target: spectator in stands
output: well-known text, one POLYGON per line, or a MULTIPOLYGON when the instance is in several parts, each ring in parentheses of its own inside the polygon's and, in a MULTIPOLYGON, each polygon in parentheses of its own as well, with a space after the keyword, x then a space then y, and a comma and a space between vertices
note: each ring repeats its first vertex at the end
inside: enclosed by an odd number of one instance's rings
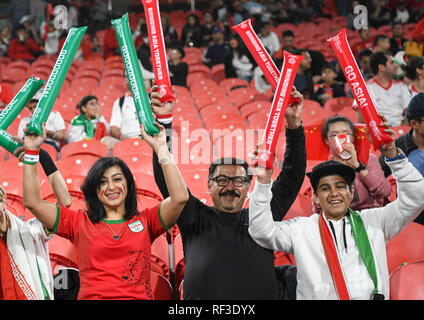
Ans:
POLYGON ((202 46, 207 47, 210 43, 212 40, 212 35, 213 31, 217 25, 214 20, 212 12, 206 10, 203 14, 203 24, 201 24, 201 28, 202 46))
MULTIPOLYGON (((397 138, 395 141, 396 146, 401 149, 408 159, 414 166, 424 177, 424 102, 424 93, 420 92, 412 98, 406 111, 406 115, 410 128, 410 130, 405 134, 397 138)), ((380 156, 380 163, 383 169, 385 176, 388 177, 391 173, 390 169, 384 161, 385 160, 380 156)), ((419 216, 413 221, 424 225, 424 209, 419 216)))
MULTIPOLYGON (((49 115, 47 119, 46 124, 47 135, 44 143, 51 145, 60 153, 61 145, 62 144, 66 143, 67 139, 66 128, 64 120, 61 115, 59 111, 52 110, 49 115)), ((34 112, 41 97, 41 92, 38 92, 25 106, 29 111, 29 116, 21 119, 19 125, 17 134, 20 139, 23 139, 25 135, 25 131, 26 127, 30 120, 34 112)))
MULTIPOLYGON (((181 233, 184 252, 185 269, 183 289, 184 299, 217 299, 221 300, 254 299, 278 299, 277 280, 274 273, 274 255, 272 251, 262 249, 251 241, 247 231, 248 209, 243 209, 250 183, 249 166, 244 160, 230 158, 216 159, 210 166, 208 184, 214 206, 210 207, 204 204, 190 192, 188 201, 177 221, 177 225, 181 233)), ((281 221, 295 199, 303 182, 306 166, 306 156, 304 130, 301 121, 303 106, 302 96, 293 87, 292 96, 300 98, 301 102, 289 106, 285 114, 287 143, 282 171, 273 185, 272 191, 275 196, 271 202, 273 217, 276 221, 281 221)), ((156 87, 152 87, 151 107, 156 116, 172 114, 175 102, 162 104, 156 87)), ((167 197, 168 193, 162 171, 154 155, 153 164, 156 182, 163 196, 167 197)), ((167 129, 168 145, 172 145, 172 119, 159 119, 167 129)))
POLYGON ((30 39, 31 37, 37 44, 37 45, 41 46, 43 43, 42 39, 40 38, 39 34, 34 27, 30 22, 28 14, 21 19, 20 23, 24 26, 28 33, 30 39))
POLYGON ((119 43, 114 30, 113 26, 110 26, 110 27, 107 31, 104 38, 104 43, 103 47, 104 59, 106 59, 111 56, 116 55, 121 55, 119 47, 119 43))
POLYGON ((410 18, 410 14, 408 9, 407 6, 407 0, 398 0, 397 4, 397 8, 392 12, 392 20, 395 22, 404 24, 409 22, 410 18))
MULTIPOLYGON (((0 81, 0 111, 3 111, 6 106, 11 102, 14 97, 14 95, 10 87, 7 83, 3 83, 0 81)), ((1 80, 1 69, 0 71, 0 78, 1 80)))
POLYGON ((359 52, 365 49, 368 49, 373 50, 374 41, 371 37, 371 34, 369 29, 359 29, 358 32, 361 42, 357 44, 358 45, 352 47, 352 50, 356 58, 357 57, 358 57, 359 52))
POLYGON ((99 30, 101 30, 106 29, 109 23, 107 20, 109 11, 107 1, 101 0, 93 0, 90 6, 90 23, 88 27, 89 27, 89 34, 94 35, 99 30))
POLYGON ((244 3, 242 0, 230 0, 230 11, 232 15, 233 22, 232 25, 237 25, 249 18, 251 18, 251 15, 249 11, 245 8, 244 3))
POLYGON ((171 84, 181 86, 187 87, 188 64, 181 60, 185 57, 185 52, 183 48, 179 46, 175 46, 175 47, 170 49, 168 55, 168 65, 171 84))
POLYGON ((314 84, 312 75, 309 71, 311 67, 312 60, 310 54, 307 49, 302 49, 299 53, 305 57, 303 59, 299 65, 296 76, 294 81, 294 85, 297 89, 304 97, 306 99, 310 99, 315 100, 314 88, 314 84))
POLYGON ((110 150, 112 146, 109 146, 103 138, 108 136, 110 132, 109 124, 101 113, 97 97, 89 95, 82 98, 76 107, 80 112, 80 114, 73 118, 68 128, 68 143, 71 143, 83 140, 88 140, 93 139, 105 143, 110 150))
POLYGON ((244 0, 243 3, 244 8, 248 11, 251 16, 255 18, 256 21, 264 23, 264 22, 268 22, 270 20, 271 14, 268 9, 269 8, 265 5, 264 1, 254 1, 244 0))
POLYGON ((136 138, 140 136, 140 128, 136 110, 133 98, 131 94, 129 82, 127 77, 125 77, 124 80, 127 86, 126 94, 115 100, 113 105, 110 123, 110 135, 118 141, 123 140, 129 138, 136 138))
MULTIPOLYGON (((380 207, 384 205, 391 192, 391 186, 388 180, 386 180, 378 159, 374 154, 370 152, 367 164, 364 164, 358 157, 358 152, 355 148, 354 142, 355 140, 355 128, 353 124, 348 118, 337 115, 327 119, 322 128, 322 135, 324 143, 329 147, 329 160, 334 160, 349 166, 355 170, 355 182, 353 183, 355 190, 355 196, 349 207, 354 210, 361 210, 371 208, 380 207), (343 148, 350 153, 351 158, 346 160, 342 158, 335 142, 335 137, 340 134, 345 134, 349 136, 350 142, 343 145, 343 148)), ((320 206, 316 201, 312 201, 315 214, 322 210, 320 206)))
POLYGON ((392 37, 390 40, 390 50, 392 53, 392 55, 394 55, 399 51, 404 50, 406 41, 408 41, 404 36, 404 26, 402 23, 398 22, 394 22, 392 25, 392 37))
POLYGON ((275 26, 283 23, 295 23, 295 19, 296 17, 295 13, 297 6, 296 2, 293 0, 288 0, 284 1, 275 1, 273 4, 271 11, 271 18, 274 22, 275 26))
POLYGON ((47 23, 45 32, 43 36, 44 44, 44 50, 45 54, 54 55, 58 53, 60 39, 61 33, 60 31, 55 29, 53 25, 53 22, 49 21, 51 22, 47 23))
POLYGON ((387 35, 379 34, 374 38, 374 49, 373 51, 374 53, 379 52, 386 52, 390 50, 390 39, 387 35))
POLYGON ((222 0, 212 0, 208 2, 210 2, 210 6, 214 17, 214 21, 218 23, 228 23, 229 12, 230 12, 228 5, 222 0))
POLYGON ((403 68, 406 76, 411 82, 408 84, 408 88, 411 95, 411 98, 421 92, 424 92, 424 57, 420 56, 421 57, 411 57, 403 68))
MULTIPOLYGON (((23 184, 24 204, 47 228, 59 236, 67 238, 75 245, 79 255, 80 285, 78 299, 104 299, 108 300, 125 299, 149 300, 153 299, 150 281, 150 250, 152 242, 175 223, 188 200, 187 188, 181 175, 166 146, 166 131, 160 126, 160 134, 151 137, 141 128, 143 140, 149 144, 155 153, 159 154, 159 159, 166 181, 169 197, 153 207, 139 212, 137 208, 137 193, 133 175, 126 164, 121 160, 115 157, 100 158, 93 164, 81 188, 86 202, 86 207, 76 211, 41 200, 37 165, 24 164, 23 184)), ((25 150, 38 151, 43 142, 43 136, 27 135, 24 141, 25 150)))
POLYGON ((8 3, 7 7, 2 7, 0 11, 0 15, 9 17, 11 18, 12 28, 12 36, 15 36, 17 31, 18 26, 21 24, 21 19, 26 15, 28 15, 29 11, 29 0, 9 0, 8 3))
POLYGON ((360 13, 356 12, 355 11, 355 7, 359 6, 360 4, 360 2, 356 0, 352 1, 351 2, 348 14, 347 15, 347 25, 349 29, 354 30, 356 29, 354 23, 360 13))
POLYGON ((377 28, 383 25, 386 25, 390 23, 391 15, 391 11, 387 8, 385 0, 372 0, 372 3, 368 10, 369 14, 369 25, 372 27, 377 28))
POLYGON ((103 57, 103 52, 102 47, 101 47, 99 38, 96 36, 92 36, 91 39, 91 52, 94 53, 102 54, 103 57))
POLYGON ((225 74, 227 78, 234 77, 240 78, 250 82, 253 76, 253 71, 256 65, 255 61, 251 54, 241 39, 237 34, 232 34, 229 42, 230 50, 227 54, 225 58, 225 74))
MULTIPOLYGON (((390 53, 391 52, 379 52, 373 54, 370 59, 370 64, 375 77, 367 82, 367 86, 378 112, 385 116, 392 127, 407 123, 403 113, 410 101, 410 94, 406 85, 400 81, 395 81, 391 79, 397 74, 398 65, 394 61, 390 53)), ((362 120, 362 116, 358 109, 358 119, 362 120)), ((354 108, 357 108, 357 104, 354 100, 354 108)))
POLYGON ((365 81, 371 79, 374 75, 371 68, 370 63, 370 59, 373 53, 370 49, 365 49, 359 52, 359 54, 358 65, 359 63, 360 70, 365 81))
POLYGON ((276 33, 272 31, 271 30, 271 26, 270 22, 263 22, 258 24, 260 24, 258 36, 263 45, 268 48, 269 52, 271 56, 280 49, 280 42, 278 37, 276 33))
POLYGON ((182 30, 181 36, 180 39, 180 43, 182 46, 195 47, 201 47, 202 43, 201 28, 198 16, 197 15, 193 13, 194 14, 189 14, 187 17, 187 21, 182 30))
MULTIPOLYGON (((307 299, 332 300, 336 299, 369 300, 377 300, 390 299, 390 287, 386 253, 386 243, 402 231, 419 213, 424 205, 424 178, 412 165, 393 142, 379 148, 392 171, 398 185, 399 194, 397 199, 384 207, 364 210, 357 212, 349 208, 354 197, 355 188, 353 184, 355 177, 354 169, 337 161, 326 161, 314 167, 310 176, 314 197, 323 209, 322 213, 286 221, 273 221, 270 209, 272 170, 260 168, 249 205, 249 232, 254 240, 266 249, 292 253, 296 260, 298 284, 296 298, 300 300, 307 299)), ((385 129, 393 136, 395 135, 391 129, 385 129)), ((390 126, 386 123, 386 128, 390 126)))
MULTIPOLYGON (((0 185, 0 256, 5 258, 0 260, 2 274, 0 282, 0 297, 4 300, 54 300, 54 283, 48 247, 48 242, 53 236, 35 217, 25 222, 10 212, 7 208, 7 193, 0 185), (23 277, 24 281, 16 275, 18 270, 19 275, 23 277), (8 272, 3 272, 7 270, 11 270, 8 272), (13 258, 13 265, 11 261, 13 258)), ((68 207, 72 204, 72 199, 67 189, 66 182, 56 167, 54 162, 46 150, 40 149, 39 160, 45 174, 55 194, 59 206, 68 207)), ((24 161, 23 146, 14 151, 16 156, 21 151, 20 161, 24 161)))
POLYGON ((178 35, 175 29, 171 24, 170 20, 169 15, 165 14, 166 13, 161 13, 161 23, 162 25, 163 35, 166 47, 170 47, 177 44, 178 42, 178 35))
POLYGON ((33 39, 29 37, 28 33, 24 26, 21 25, 17 30, 17 37, 12 39, 8 50, 8 55, 12 60, 16 61, 20 60, 24 60, 31 63, 35 60, 37 55, 39 51, 39 47, 33 39))
POLYGON ((314 13, 314 9, 311 5, 309 1, 310 0, 300 0, 296 12, 296 23, 298 24, 302 22, 309 22, 314 13))
POLYGON ((279 59, 281 60, 283 57, 283 51, 285 50, 293 54, 299 54, 299 49, 294 46, 294 34, 292 30, 288 29, 289 30, 284 30, 282 33, 282 42, 281 49, 277 51, 274 55, 274 59, 278 60, 279 59))
MULTIPOLYGON (((46 21, 46 16, 48 4, 45 1, 41 0, 30 0, 30 5, 28 17, 29 22, 38 34, 40 34, 43 21, 46 21)), ((68 13, 68 18, 69 16, 69 11, 68 13)), ((69 26, 70 27, 73 25, 69 26)))
POLYGON ((343 82, 336 81, 337 74, 334 68, 330 65, 326 65, 323 69, 322 74, 322 81, 318 83, 317 82, 315 95, 320 103, 323 105, 327 101, 333 98, 346 96, 345 91, 345 86, 343 82))
POLYGON ((220 64, 224 64, 226 55, 227 55, 230 49, 228 44, 225 39, 224 31, 218 27, 215 27, 212 33, 213 44, 208 45, 203 54, 202 60, 204 64, 205 64, 211 68, 215 65, 220 64))
POLYGON ((0 56, 7 56, 8 50, 11 40, 11 35, 10 30, 8 26, 6 26, 2 28, 0 32, 0 56))

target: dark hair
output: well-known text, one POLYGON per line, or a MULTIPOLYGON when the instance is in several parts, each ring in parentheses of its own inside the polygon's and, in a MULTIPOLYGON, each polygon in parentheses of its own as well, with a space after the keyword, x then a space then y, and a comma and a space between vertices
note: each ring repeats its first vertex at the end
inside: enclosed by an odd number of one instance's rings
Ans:
POLYGON ((282 36, 283 38, 286 37, 294 37, 294 35, 293 31, 289 29, 290 30, 286 30, 282 32, 282 36))
POLYGON ((410 79, 413 80, 417 79, 417 75, 416 70, 418 68, 422 69, 424 65, 424 57, 422 56, 418 56, 414 57, 411 57, 408 61, 406 66, 402 65, 402 69, 405 71, 405 75, 410 79))
POLYGON ((374 41, 374 47, 381 41, 386 39, 390 39, 389 38, 387 35, 381 34, 379 34, 375 36, 374 41))
POLYGON ((322 127, 322 131, 321 132, 323 140, 325 140, 327 137, 330 125, 331 125, 338 122, 343 122, 347 123, 352 131, 353 135, 355 132, 355 127, 351 121, 347 118, 342 116, 336 115, 335 116, 328 118, 327 119, 322 127))
POLYGON ((370 49, 364 49, 360 51, 358 57, 359 62, 362 58, 367 56, 371 57, 373 53, 370 49))
POLYGON ((213 178, 213 175, 217 167, 223 165, 239 165, 243 167, 245 169, 249 184, 252 179, 252 174, 250 174, 249 165, 246 161, 240 159, 229 157, 223 157, 225 158, 220 158, 215 160, 210 164, 209 169, 209 173, 208 178, 209 180, 213 178))
POLYGON ((135 216, 138 213, 137 208, 137 199, 135 183, 132 173, 124 161, 115 157, 105 157, 97 160, 90 169, 81 187, 81 191, 83 192, 87 206, 87 213, 89 218, 92 223, 97 223, 107 216, 103 204, 98 200, 97 191, 100 185, 101 180, 105 171, 114 166, 119 166, 121 169, 126 180, 128 189, 125 201, 125 213, 124 218, 128 220, 135 216))
POLYGON ((94 100, 98 101, 98 98, 96 96, 92 95, 87 95, 89 96, 84 96, 78 103, 76 107, 80 112, 82 115, 82 107, 87 105, 87 103, 91 100, 96 99, 94 100))
POLYGON ((337 74, 337 73, 334 67, 330 64, 327 64, 323 66, 321 70, 321 74, 322 73, 326 70, 330 69, 337 74))
POLYGON ((195 21, 195 26, 199 26, 200 25, 200 21, 198 16, 194 13, 190 13, 192 14, 187 15, 186 20, 188 24, 189 17, 194 17, 195 21))
POLYGON ((389 52, 376 52, 378 53, 373 53, 370 58, 370 66, 374 75, 377 75, 379 69, 379 65, 384 65, 385 67, 388 60, 388 58, 387 57, 391 55, 389 52))

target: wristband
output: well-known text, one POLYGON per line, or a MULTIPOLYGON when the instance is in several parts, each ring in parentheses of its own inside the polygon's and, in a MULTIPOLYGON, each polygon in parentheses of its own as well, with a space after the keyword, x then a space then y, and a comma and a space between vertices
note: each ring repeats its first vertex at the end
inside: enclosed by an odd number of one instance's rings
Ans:
POLYGON ((24 158, 23 163, 26 164, 32 165, 38 163, 39 161, 39 154, 40 152, 36 150, 29 150, 25 149, 24 152, 24 158))
POLYGON ((167 114, 165 115, 156 115, 156 119, 162 124, 167 124, 171 123, 173 119, 173 115, 171 114, 167 114))

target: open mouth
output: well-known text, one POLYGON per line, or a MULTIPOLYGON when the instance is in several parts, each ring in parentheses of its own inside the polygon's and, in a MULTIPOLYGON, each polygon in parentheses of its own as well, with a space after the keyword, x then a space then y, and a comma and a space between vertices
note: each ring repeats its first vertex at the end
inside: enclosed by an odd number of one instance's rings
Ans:
POLYGON ((330 206, 339 206, 343 204, 343 201, 341 200, 332 200, 330 201, 329 202, 330 206))
POLYGON ((104 195, 110 200, 112 200, 116 199, 120 196, 120 192, 117 192, 108 194, 104 195))
POLYGON ((224 193, 223 193, 219 195, 221 199, 224 199, 222 200, 230 202, 232 201, 236 198, 239 198, 240 196, 239 194, 232 192, 226 192, 224 193))

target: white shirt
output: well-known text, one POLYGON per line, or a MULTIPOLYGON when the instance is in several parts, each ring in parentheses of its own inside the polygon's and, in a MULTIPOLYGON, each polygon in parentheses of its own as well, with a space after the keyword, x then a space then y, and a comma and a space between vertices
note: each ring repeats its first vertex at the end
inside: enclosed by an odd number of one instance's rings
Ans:
POLYGON ((265 47, 270 51, 268 51, 270 55, 272 55, 280 49, 280 42, 278 37, 276 33, 271 31, 268 36, 264 37, 263 35, 259 34, 258 38, 259 38, 264 47, 265 47))
MULTIPOLYGON (((68 132, 67 143, 71 143, 87 139, 87 137, 84 126, 78 125, 74 125, 70 124, 68 128, 68 132)), ((101 122, 105 125, 105 128, 108 135, 110 134, 110 128, 108 123, 104 116, 99 117, 101 118, 96 118, 90 120, 93 125, 93 126, 96 131, 97 125, 100 121, 101 122)))
MULTIPOLYGON (((59 130, 66 130, 66 128, 64 120, 61 115, 60 112, 55 111, 51 111, 46 122, 46 129, 49 131, 53 131, 55 132, 59 130)), ((21 120, 18 129, 18 137, 22 139, 24 138, 24 130, 29 122, 31 118, 32 117, 26 117, 22 119, 21 120)), ((46 141, 53 142, 59 147, 61 147, 60 146, 59 142, 48 137, 47 136, 46 141)))
POLYGON ((134 102, 133 96, 125 95, 122 107, 122 112, 119 103, 119 98, 114 102, 111 117, 110 126, 115 126, 119 128, 121 132, 122 138, 132 138, 140 136, 140 127, 134 102))
MULTIPOLYGON (((314 214, 309 217, 299 217, 280 222, 273 221, 270 205, 272 195, 271 188, 272 184, 265 185, 256 181, 249 205, 249 233, 258 244, 268 249, 291 253, 295 258, 297 269, 297 299, 333 300, 338 299, 322 246, 318 224, 318 214, 314 214)), ((397 235, 411 222, 418 216, 424 207, 424 178, 411 163, 406 159, 387 162, 396 180, 398 188, 398 198, 384 207, 363 210, 358 212, 362 219, 368 235, 375 260, 378 283, 378 291, 384 294, 385 300, 390 298, 390 287, 386 251, 386 243, 397 235)), ((349 294, 352 299, 370 299, 374 287, 353 238, 348 218, 345 225, 346 249, 343 238, 343 219, 333 223, 337 240, 339 257, 349 294)))
MULTIPOLYGON (((411 96, 407 86, 403 82, 399 81, 391 80, 389 86, 385 88, 377 81, 375 77, 366 82, 366 84, 372 99, 378 112, 385 116, 391 126, 397 126, 401 125, 404 118, 404 111, 408 106, 411 96)), ((357 108, 356 99, 353 104, 354 108, 357 108)))

